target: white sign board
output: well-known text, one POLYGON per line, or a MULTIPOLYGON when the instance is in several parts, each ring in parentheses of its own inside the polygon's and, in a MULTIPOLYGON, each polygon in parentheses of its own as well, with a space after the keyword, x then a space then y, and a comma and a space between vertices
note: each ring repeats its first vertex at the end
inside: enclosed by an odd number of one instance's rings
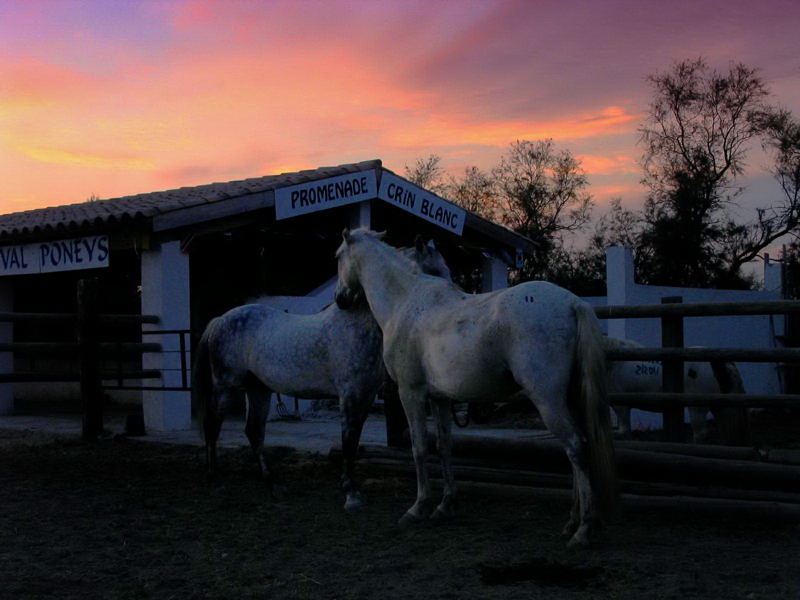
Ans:
POLYGON ((9 275, 41 273, 109 267, 109 244, 107 235, 101 235, 63 240, 0 247, 0 276, 9 275))
POLYGON ((458 235, 462 235, 466 214, 465 210, 385 170, 382 176, 378 197, 387 202, 458 235))
POLYGON ((363 171, 314 181, 278 189, 275 192, 275 199, 276 219, 283 219, 328 209, 375 198, 377 195, 375 171, 363 171))

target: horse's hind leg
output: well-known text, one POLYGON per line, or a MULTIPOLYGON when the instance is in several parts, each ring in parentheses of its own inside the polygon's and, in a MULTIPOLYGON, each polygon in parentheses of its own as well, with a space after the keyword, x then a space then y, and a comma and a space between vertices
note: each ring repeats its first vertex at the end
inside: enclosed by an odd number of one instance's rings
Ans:
POLYGON ((522 383, 524 390, 539 411, 546 427, 563 445, 572 468, 575 500, 569 521, 564 529, 564 533, 571 536, 569 546, 588 546, 588 538, 590 530, 596 521, 596 510, 593 491, 589 472, 585 440, 571 414, 567 405, 567 397, 568 383, 566 373, 560 379, 552 368, 550 380, 541 379, 535 383, 531 381, 522 383))
POLYGON ((236 391, 231 387, 215 383, 211 392, 213 401, 205 409, 203 417, 203 428, 206 452, 207 474, 209 481, 213 481, 217 474, 217 443, 224 417, 228 407, 235 397, 236 391))
POLYGON ((417 474, 417 497, 415 502, 399 521, 400 525, 410 525, 426 519, 425 505, 430 494, 430 487, 426 465, 427 451, 427 435, 425 401, 426 397, 424 393, 416 390, 400 387, 400 398, 408 420, 412 446, 412 452, 417 474))
POLYGON ((246 383, 247 407, 247 415, 245 432, 258 465, 261 474, 265 481, 271 484, 272 473, 265 455, 264 449, 265 426, 269 410, 271 391, 254 377, 249 376, 246 383))
POLYGON ((590 530, 596 522, 596 510, 586 454, 586 443, 575 422, 569 413, 565 403, 555 404, 541 401, 535 402, 549 431, 555 435, 563 444, 573 472, 574 502, 570 519, 563 532, 572 535, 569 546, 583 546, 588 545, 590 530))
POLYGON ((431 398, 431 408, 437 428, 437 449, 440 456, 444 486, 442 501, 430 517, 436 520, 449 519, 455 516, 455 498, 456 492, 452 464, 452 424, 451 405, 449 400, 431 398))
POLYGON ((346 497, 344 508, 349 511, 357 510, 362 507, 364 503, 354 478, 355 464, 357 458, 359 443, 367 415, 373 400, 372 395, 361 393, 343 393, 340 399, 340 411, 343 463, 340 483, 346 497))

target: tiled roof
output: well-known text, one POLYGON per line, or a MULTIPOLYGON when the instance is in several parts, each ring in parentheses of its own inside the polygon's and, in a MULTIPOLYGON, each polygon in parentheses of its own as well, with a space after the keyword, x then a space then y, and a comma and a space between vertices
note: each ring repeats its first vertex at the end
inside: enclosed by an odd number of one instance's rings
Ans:
POLYGON ((100 200, 0 215, 0 241, 9 238, 65 231, 73 229, 97 227, 134 220, 144 220, 166 213, 204 204, 209 204, 241 196, 273 190, 278 188, 343 174, 380 168, 381 160, 372 160, 363 162, 266 176, 235 181, 153 192, 104 200, 100 200))

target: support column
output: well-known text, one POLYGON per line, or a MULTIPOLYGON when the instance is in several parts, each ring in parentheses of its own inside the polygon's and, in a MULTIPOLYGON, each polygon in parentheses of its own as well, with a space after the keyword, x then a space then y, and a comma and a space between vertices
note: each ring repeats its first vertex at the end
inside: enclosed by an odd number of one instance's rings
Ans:
POLYGON ((482 261, 481 270, 482 268, 482 292, 488 292, 508 287, 508 268, 504 262, 494 257, 485 255, 482 261))
MULTIPOLYGON (((624 246, 612 246, 606 249, 606 271, 607 305, 627 305, 629 292, 634 283, 634 267, 632 249, 624 246)), ((615 338, 628 339, 627 332, 627 319, 608 319, 608 335, 615 338)))
MULTIPOLYGON (((14 296, 14 286, 13 282, 9 277, 0 279, 0 312, 13 312, 14 296)), ((0 415, 13 415, 14 405, 13 383, 0 383, 0 415)), ((14 358, 12 352, 2 352, 0 355, 0 373, 14 373, 14 358)), ((0 323, 0 342, 7 343, 13 342, 13 323, 0 323)))
MULTIPOLYGON (((170 241, 142 253, 141 262, 142 291, 141 298, 141 310, 143 315, 157 315, 160 319, 159 324, 144 324, 142 330, 188 330, 190 326, 190 294, 189 255, 181 253, 179 241, 170 241)), ((191 393, 187 391, 143 391, 143 408, 146 431, 168 431, 185 430, 191 428, 191 393)), ((180 336, 175 334, 145 335, 144 342, 153 342, 162 344, 162 353, 148 353, 143 355, 143 369, 158 369, 162 371, 162 386, 167 387, 177 387, 181 385, 180 336)))
POLYGON ((352 207, 349 219, 349 228, 354 229, 364 227, 371 230, 371 201, 368 200, 357 203, 352 207))

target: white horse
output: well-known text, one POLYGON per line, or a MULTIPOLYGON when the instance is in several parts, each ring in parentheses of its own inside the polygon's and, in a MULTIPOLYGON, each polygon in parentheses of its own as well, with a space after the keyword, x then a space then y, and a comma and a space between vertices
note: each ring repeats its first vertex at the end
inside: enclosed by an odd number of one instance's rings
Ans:
MULTIPOLYGON (((685 361, 684 366, 684 392, 709 394, 726 393, 745 393, 740 373, 735 363, 720 361, 705 362, 685 361)), ((608 361, 608 393, 649 393, 662 391, 662 366, 660 361, 608 361)), ((708 441, 710 434, 706 417, 709 411, 708 407, 688 407, 694 444, 708 441)), ((720 426, 732 430, 743 425, 738 420, 747 415, 739 409, 714 409, 712 413, 720 426)), ((614 406, 620 435, 627 438, 631 437, 631 406, 614 406)), ((607 337, 605 341, 606 349, 629 348, 642 348, 642 344, 629 340, 607 337)))
POLYGON ((585 545, 599 509, 611 509, 616 496, 609 410, 604 400, 605 367, 602 334, 592 308, 568 291, 545 282, 531 282, 489 293, 469 295, 450 282, 423 274, 417 266, 380 240, 381 235, 364 229, 343 232, 343 242, 338 250, 339 282, 335 297, 338 305, 346 309, 363 292, 383 334, 383 358, 390 376, 397 382, 401 401, 409 422, 417 479, 417 500, 401 519, 401 524, 416 522, 426 518, 425 504, 430 494, 425 458, 427 453, 426 402, 430 398, 431 411, 436 422, 445 493, 432 518, 453 517, 455 491, 451 462, 451 401, 482 402, 523 390, 535 404, 548 428, 564 444, 574 475, 575 502, 565 533, 572 536, 570 545, 585 545))
MULTIPOLYGON (((311 315, 290 314, 259 304, 247 304, 233 309, 209 322, 196 349, 193 371, 193 387, 200 411, 205 442, 208 474, 213 477, 216 472, 216 444, 227 408, 246 394, 247 410, 245 431, 264 478, 270 482, 273 475, 264 454, 265 425, 272 392, 310 399, 338 398, 341 412, 343 463, 341 486, 346 495, 345 510, 357 509, 362 503, 353 475, 360 437, 370 406, 384 381, 385 371, 381 355, 381 331, 363 299, 347 311, 332 304, 321 312, 311 315)), ((433 245, 424 245, 419 237, 414 248, 401 249, 403 255, 416 261, 425 272, 450 279, 450 270, 433 245)))

